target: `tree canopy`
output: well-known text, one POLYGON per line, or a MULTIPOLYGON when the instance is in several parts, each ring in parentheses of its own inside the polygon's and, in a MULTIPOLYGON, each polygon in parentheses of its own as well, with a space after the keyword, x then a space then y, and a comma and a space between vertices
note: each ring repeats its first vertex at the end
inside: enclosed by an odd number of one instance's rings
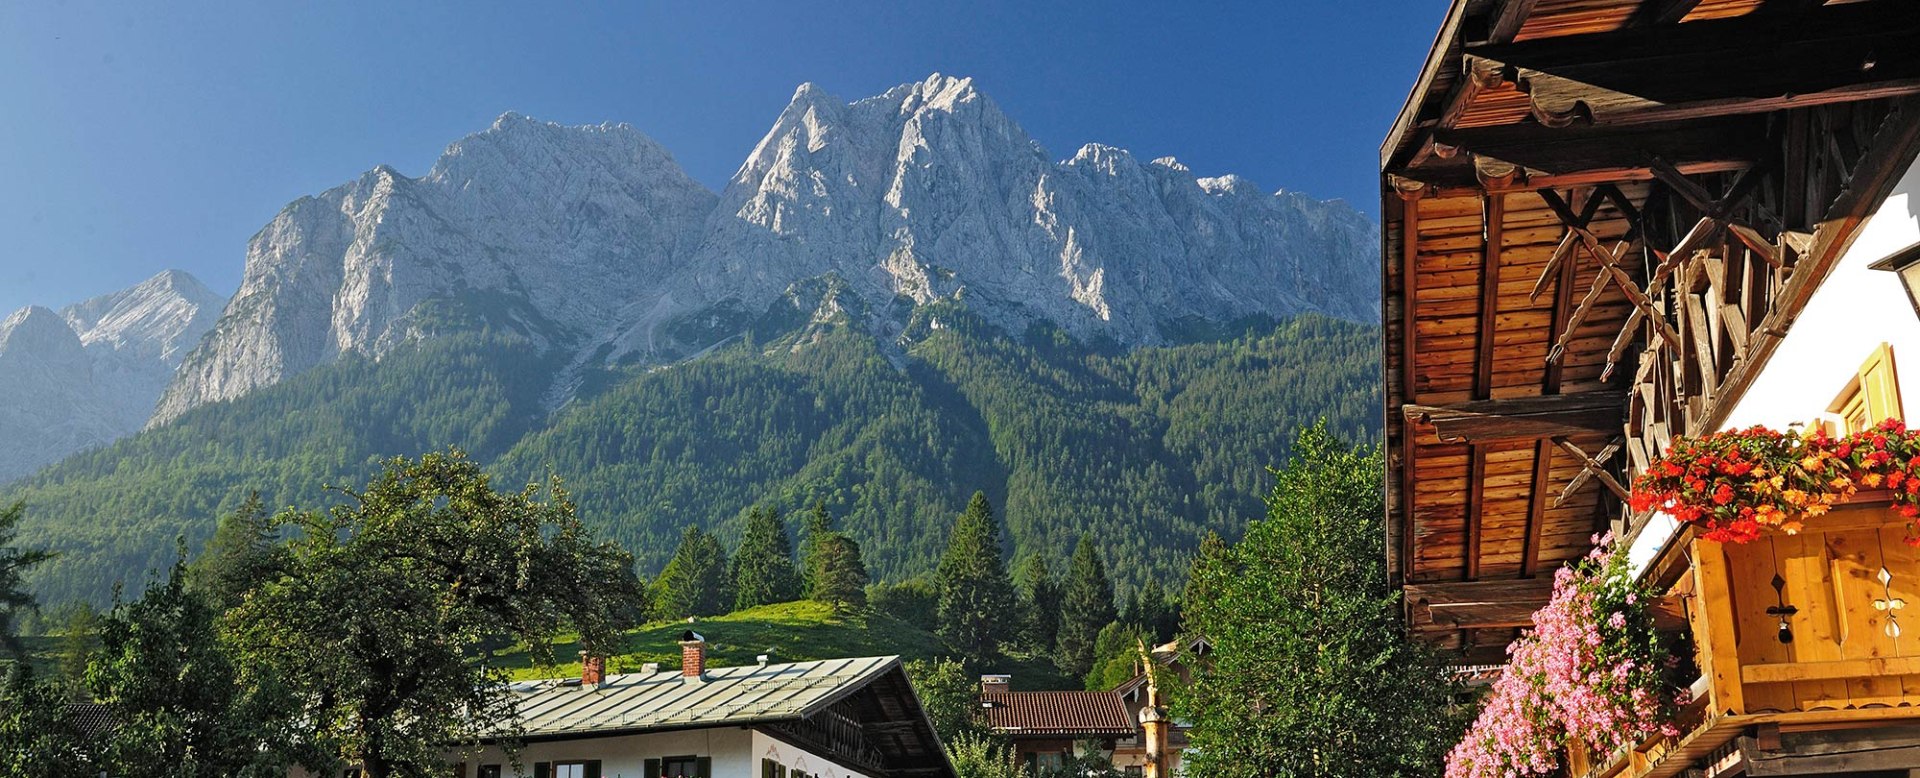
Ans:
POLYGON ((724 614, 733 608, 734 602, 726 552, 718 539, 698 527, 690 526, 683 530, 679 545, 665 567, 650 588, 651 615, 662 618, 677 619, 692 616, 707 616, 724 614))
POLYGON ((1107 574, 1106 565, 1090 535, 1083 535, 1076 547, 1067 573, 1055 654, 1056 663, 1063 672, 1084 677, 1092 667, 1095 659, 1095 643, 1100 631, 1119 617, 1115 608, 1113 586, 1107 574))
POLYGON ((1191 723, 1188 773, 1203 778, 1254 775, 1286 777, 1432 775, 1460 730, 1449 710, 1452 689, 1439 656, 1406 636, 1383 561, 1383 458, 1379 447, 1347 448, 1321 425, 1300 432, 1291 462, 1276 474, 1265 519, 1254 522, 1239 545, 1216 547, 1196 562, 1185 610, 1187 631, 1208 636, 1214 648, 1186 693, 1176 696, 1175 714, 1191 723))
POLYGON ((795 565, 792 546, 784 524, 773 510, 756 506, 749 511, 744 533, 734 556, 730 575, 735 594, 732 609, 740 610, 761 605, 793 601, 801 598, 801 577, 795 565))
POLYGON ((19 618, 36 606, 36 599, 26 586, 25 577, 28 570, 53 558, 54 554, 46 550, 22 548, 18 544, 19 525, 24 513, 24 503, 17 502, 0 508, 0 647, 4 647, 15 659, 25 661, 27 651, 16 635, 19 618))
POLYGON ((294 533, 283 573, 257 589, 226 617, 246 685, 284 684, 298 704, 289 741, 312 759, 359 760, 368 778, 440 771, 441 748, 510 726, 516 715, 513 699, 483 642, 507 635, 551 657, 551 639, 563 630, 576 631, 584 648, 607 652, 619 631, 632 623, 641 599, 630 556, 615 545, 596 541, 580 522, 566 492, 557 482, 498 492, 476 464, 457 453, 392 460, 362 491, 329 512, 293 512, 294 533))

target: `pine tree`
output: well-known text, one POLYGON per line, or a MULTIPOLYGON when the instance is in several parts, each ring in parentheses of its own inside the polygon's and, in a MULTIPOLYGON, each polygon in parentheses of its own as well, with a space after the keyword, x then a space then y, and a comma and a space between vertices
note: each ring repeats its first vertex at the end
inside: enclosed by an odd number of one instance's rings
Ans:
POLYGON ((654 616, 675 619, 691 616, 711 616, 726 613, 733 602, 726 555, 718 539, 697 527, 689 526, 683 530, 682 539, 674 554, 652 584, 650 599, 654 616))
POLYGON ((217 607, 224 610, 236 607, 248 592, 259 584, 276 576, 284 563, 285 549, 277 544, 281 521, 266 510, 258 492, 252 492, 236 510, 222 517, 200 556, 188 567, 188 584, 197 590, 206 593, 217 607))
POLYGON ((1269 497, 1266 519, 1254 522, 1239 545, 1203 553, 1195 564, 1188 603, 1186 629, 1209 636, 1214 649, 1185 694, 1176 697, 1174 715, 1191 723, 1188 774, 1198 776, 1286 775, 1323 777, 1439 774, 1442 758, 1459 733, 1449 712, 1452 689, 1439 657, 1407 636, 1384 565, 1381 449, 1347 449, 1320 425, 1302 432, 1269 497))
POLYGON ((1024 616, 1024 637, 1028 644, 1042 651, 1050 651, 1056 642, 1060 620, 1060 584, 1053 576, 1044 555, 1034 555, 1022 566, 1018 578, 1024 616))
POLYGON ((1061 621, 1056 643, 1055 662, 1062 671, 1077 676, 1085 676, 1093 665, 1095 643, 1100 630, 1118 618, 1115 608, 1113 588, 1103 560, 1090 534, 1083 534, 1078 541, 1069 569, 1062 600, 1061 621))
POLYGON ((0 644, 17 659, 24 661, 27 656, 25 646, 18 638, 15 631, 22 616, 36 608, 36 599, 28 590, 25 583, 25 574, 31 568, 53 558, 54 554, 46 550, 21 548, 15 545, 19 524, 24 514, 24 503, 16 502, 9 506, 0 507, 0 644))
POLYGON ((817 501, 802 520, 802 530, 799 548, 800 571, 802 587, 807 591, 812 591, 812 571, 815 565, 814 558, 820 541, 834 531, 834 522, 823 501, 817 501))
POLYGON ((865 607, 868 577, 862 558, 859 544, 843 533, 829 532, 820 538, 815 550, 812 580, 811 599, 829 604, 842 611, 865 607))
POLYGON ((732 561, 730 574, 735 594, 733 604, 735 611, 767 604, 794 601, 802 596, 800 575, 794 564, 792 546, 784 525, 774 511, 756 507, 749 512, 746 528, 732 561))
POLYGON ((965 511, 957 519, 946 550, 937 569, 940 591, 938 610, 939 635, 968 660, 983 661, 998 655, 1000 643, 1013 637, 1018 626, 1014 608, 1016 601, 1004 564, 1000 542, 1000 525, 983 492, 976 492, 965 511))

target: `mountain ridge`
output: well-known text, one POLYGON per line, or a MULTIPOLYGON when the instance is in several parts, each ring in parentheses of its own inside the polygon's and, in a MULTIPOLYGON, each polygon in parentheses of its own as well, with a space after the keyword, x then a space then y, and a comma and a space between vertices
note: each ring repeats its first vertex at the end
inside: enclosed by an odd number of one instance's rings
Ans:
POLYGON ((352 352, 377 358, 402 341, 431 336, 449 315, 524 335, 543 351, 564 355, 549 406, 564 404, 587 372, 607 365, 672 363, 732 337, 802 284, 832 275, 867 314, 863 324, 884 341, 898 335, 914 307, 955 299, 1010 333, 1044 321, 1083 339, 1108 339, 1127 346, 1172 342, 1175 323, 1319 313, 1365 322, 1378 321, 1378 276, 1371 269, 1378 237, 1369 219, 1342 203, 1262 190, 1238 176, 1198 177, 1170 158, 1143 164, 1122 148, 1090 143, 1057 163, 969 79, 935 75, 850 103, 803 83, 720 193, 690 179, 667 150, 626 124, 564 126, 506 112, 487 129, 451 143, 427 175, 411 179, 384 165, 327 192, 294 201, 249 242, 246 276, 211 335, 188 357, 147 424, 155 427, 200 404, 234 398, 352 352))
POLYGON ((4 483, 75 452, 112 441, 141 428, 183 357, 213 325, 221 298, 185 271, 167 270, 131 287, 100 295, 56 310, 30 304, 0 321, 0 398, 0 438, 9 444, 0 451, 0 483, 4 483))

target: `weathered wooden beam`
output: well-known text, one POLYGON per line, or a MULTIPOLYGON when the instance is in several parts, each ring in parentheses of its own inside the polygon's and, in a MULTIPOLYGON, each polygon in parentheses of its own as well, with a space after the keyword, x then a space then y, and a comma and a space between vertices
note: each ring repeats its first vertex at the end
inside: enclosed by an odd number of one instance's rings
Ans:
POLYGON ((1529 506, 1522 560, 1522 577, 1532 578, 1539 572, 1540 550, 1543 537, 1552 455, 1555 447, 1550 439, 1542 438, 1535 445, 1531 488, 1529 492, 1529 506))
POLYGON ((1589 455, 1577 445, 1564 438, 1554 438, 1554 443, 1573 456, 1582 464, 1583 472, 1575 477, 1562 492, 1555 502, 1556 507, 1561 504, 1582 486, 1588 477, 1597 478, 1623 502, 1630 500, 1630 491, 1609 473, 1604 466, 1604 461, 1611 458, 1623 446, 1624 438, 1616 438, 1607 445, 1597 457, 1589 455))
POLYGON ((1678 23, 1700 4, 1700 0, 1645 0, 1636 10, 1628 26, 1644 27, 1649 26, 1661 26, 1678 23))
POLYGON ((1497 44, 1512 42, 1537 4, 1537 0, 1503 0, 1493 15, 1489 27, 1488 42, 1497 44))
POLYGON ((1552 127, 1576 123, 1625 124, 1770 112, 1782 109, 1920 94, 1920 17, 1900 1, 1837 4, 1805 11, 1789 24, 1769 15, 1693 22, 1662 28, 1657 36, 1638 29, 1467 47, 1465 55, 1499 62, 1513 82, 1529 93, 1537 120, 1552 127))
POLYGON ((1683 168, 1741 169, 1769 153, 1763 124, 1754 117, 1733 117, 1724 119, 1613 127, 1576 126, 1550 130, 1530 123, 1453 129, 1441 127, 1430 133, 1433 141, 1464 153, 1494 158, 1535 171, 1532 176, 1559 176, 1594 170, 1610 170, 1609 178, 1632 177, 1629 171, 1644 170, 1656 156, 1683 168))
POLYGON ((1504 194, 1491 194, 1482 197, 1483 245, 1478 303, 1480 310, 1477 336, 1474 390, 1476 399, 1487 399, 1491 394, 1494 359, 1496 318, 1499 301, 1498 291, 1504 216, 1504 194))
POLYGON ((1545 605, 1551 597, 1553 581, 1551 577, 1526 579, 1494 580, 1458 583, 1408 584, 1404 590, 1411 626, 1419 631, 1529 627, 1532 613, 1545 605))
POLYGON ((1402 413, 1408 421, 1433 426, 1442 441, 1452 443, 1472 443, 1538 439, 1617 430, 1622 423, 1625 392, 1608 391, 1531 397, 1471 401, 1443 406, 1405 405, 1402 413))
POLYGON ((1481 570, 1485 504, 1487 453, 1485 446, 1475 444, 1470 446, 1470 462, 1466 511, 1467 527, 1464 552, 1464 576, 1468 581, 1478 580, 1481 570))

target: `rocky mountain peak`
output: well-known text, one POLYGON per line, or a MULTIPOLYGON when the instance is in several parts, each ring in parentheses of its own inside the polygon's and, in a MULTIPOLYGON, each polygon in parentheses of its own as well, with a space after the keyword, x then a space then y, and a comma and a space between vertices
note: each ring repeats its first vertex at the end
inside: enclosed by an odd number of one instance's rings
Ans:
POLYGON ((156 424, 205 401, 230 398, 351 352, 379 356, 401 342, 432 335, 439 320, 421 312, 449 300, 498 331, 517 332, 581 370, 596 360, 649 362, 687 357, 771 309, 798 283, 831 275, 840 300, 869 312, 859 319, 882 336, 898 332, 914 305, 959 298, 985 319, 1015 332, 1045 320, 1078 335, 1134 344, 1166 342, 1183 321, 1317 313, 1377 320, 1376 232, 1344 206, 1269 194, 1235 177, 1200 178, 1171 158, 1143 164, 1126 150, 1093 142, 1057 163, 970 79, 936 74, 864 99, 844 102, 813 83, 801 84, 720 194, 692 182, 665 149, 624 123, 567 127, 510 112, 450 146, 427 174, 416 179, 382 166, 357 181, 290 205, 252 240, 245 279, 214 334, 189 358, 155 414, 156 424))

